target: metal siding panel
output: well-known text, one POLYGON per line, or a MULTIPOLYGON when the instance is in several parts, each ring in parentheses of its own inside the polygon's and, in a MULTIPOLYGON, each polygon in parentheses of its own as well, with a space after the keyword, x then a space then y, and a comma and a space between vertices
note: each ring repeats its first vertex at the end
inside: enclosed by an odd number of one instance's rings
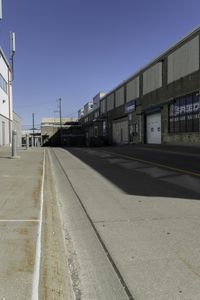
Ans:
POLYGON ((108 96, 107 99, 107 111, 109 111, 113 109, 114 109, 114 94, 112 94, 108 96))
POLYGON ((124 87, 122 87, 116 91, 116 101, 115 106, 118 107, 124 104, 124 99, 125 101, 124 96, 124 87))
POLYGON ((103 99, 100 103, 100 111, 101 113, 105 113, 106 112, 106 108, 105 110, 106 107, 105 106, 106 102, 105 104, 105 99, 103 99))
POLYGON ((139 76, 137 77, 131 81, 127 83, 126 88, 126 101, 128 102, 135 99, 139 97, 139 76))
POLYGON ((168 56, 168 83, 170 83, 180 78, 199 70, 199 36, 196 36, 195 38, 188 42, 168 56))
POLYGON ((119 133, 119 128, 118 123, 113 123, 113 142, 117 144, 118 144, 120 143, 119 136, 120 138, 119 133))
POLYGON ((114 121, 112 124, 112 134, 113 142, 117 144, 128 143, 128 122, 127 117, 126 119, 114 121))
POLYGON ((147 70, 143 73, 143 94, 146 94, 161 87, 162 85, 162 64, 163 63, 159 62, 147 70))
POLYGON ((123 141, 124 143, 128 143, 128 121, 124 121, 122 124, 123 132, 123 141))

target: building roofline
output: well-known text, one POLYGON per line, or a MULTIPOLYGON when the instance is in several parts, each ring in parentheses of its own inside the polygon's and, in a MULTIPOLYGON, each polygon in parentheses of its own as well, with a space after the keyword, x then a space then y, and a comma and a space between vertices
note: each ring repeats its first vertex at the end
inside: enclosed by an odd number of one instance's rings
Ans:
POLYGON ((17 115, 20 119, 22 119, 20 115, 13 110, 13 113, 17 115))
POLYGON ((173 44, 166 50, 162 52, 148 63, 143 66, 130 75, 127 79, 124 80, 114 88, 107 92, 100 100, 100 101, 104 99, 110 94, 116 90, 124 85, 124 84, 138 75, 143 71, 149 67, 156 62, 159 62, 160 59, 169 52, 175 47, 181 44, 193 35, 199 31, 200 31, 200 25, 199 25, 196 27, 190 32, 185 35, 175 43, 173 44))
POLYGON ((3 58, 9 69, 11 72, 11 67, 9 62, 1 46, 0 49, 0 54, 3 58))

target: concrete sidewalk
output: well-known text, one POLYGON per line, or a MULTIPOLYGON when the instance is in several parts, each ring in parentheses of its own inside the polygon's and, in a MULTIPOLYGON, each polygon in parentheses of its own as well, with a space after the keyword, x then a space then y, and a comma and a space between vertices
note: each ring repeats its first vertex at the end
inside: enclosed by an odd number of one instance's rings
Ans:
POLYGON ((37 235, 38 221, 40 205, 40 198, 41 180, 43 164, 43 148, 37 148, 26 150, 18 150, 17 154, 21 157, 17 159, 10 159, 11 153, 11 149, 2 147, 0 150, 0 236, 1 240, 0 255, 0 295, 2 299, 10 300, 13 299, 31 299, 33 275, 34 271, 36 243, 37 235))
MULTIPOLYGON (((101 149, 81 148, 74 148, 67 151, 57 148, 54 150, 70 182, 93 223, 95 228, 127 285, 135 300, 171 300, 188 299, 193 300, 200 299, 200 241, 199 237, 200 219, 200 212, 199 189, 198 194, 185 189, 186 183, 197 183, 197 189, 200 185, 200 179, 159 168, 140 162, 131 162, 127 159, 118 157, 114 154, 103 153, 101 149)), ((98 296, 95 287, 101 287, 99 276, 100 272, 95 273, 99 275, 94 278, 94 269, 99 267, 99 256, 95 258, 93 254, 87 255, 91 252, 96 253, 95 247, 89 231, 83 222, 83 216, 79 215, 79 206, 75 204, 68 183, 57 173, 57 184, 60 195, 64 224, 63 229, 70 233, 70 237, 76 251, 76 257, 79 267, 80 289, 82 293, 82 299, 101 299, 102 292, 98 296)), ((111 296, 107 299, 122 299, 111 296)))

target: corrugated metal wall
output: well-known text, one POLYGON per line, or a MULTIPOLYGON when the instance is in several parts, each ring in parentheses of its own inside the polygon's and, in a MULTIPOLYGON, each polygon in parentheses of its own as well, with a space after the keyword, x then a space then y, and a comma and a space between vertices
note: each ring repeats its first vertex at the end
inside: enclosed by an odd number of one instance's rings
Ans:
POLYGON ((162 62, 159 62, 150 68, 146 70, 143 74, 143 95, 148 93, 161 87, 162 87, 162 62))
POLYGON ((123 144, 128 143, 128 122, 127 118, 116 121, 113 121, 112 128, 112 134, 113 142, 117 144, 123 144))
POLYGON ((114 93, 113 93, 107 97, 107 111, 109 111, 113 109, 114 109, 114 93))
POLYGON ((124 104, 125 100, 124 102, 124 87, 122 87, 116 91, 115 107, 118 107, 124 104))
POLYGON ((135 99, 139 97, 139 76, 127 83, 126 88, 126 102, 128 102, 135 99))
POLYGON ((193 39, 175 51, 170 55, 168 57, 168 83, 170 83, 180 78, 198 70, 199 70, 199 36, 198 36, 193 39))
POLYGON ((101 99, 100 106, 100 111, 101 113, 105 113, 106 111, 106 101, 104 98, 102 101, 101 99))

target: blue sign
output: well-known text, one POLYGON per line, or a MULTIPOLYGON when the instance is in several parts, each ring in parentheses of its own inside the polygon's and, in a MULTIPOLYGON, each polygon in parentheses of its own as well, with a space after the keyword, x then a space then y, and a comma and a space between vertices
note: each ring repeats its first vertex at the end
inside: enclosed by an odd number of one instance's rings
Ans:
POLYGON ((129 113, 135 111, 136 107, 136 102, 137 101, 133 100, 131 101, 126 104, 125 105, 125 113, 129 113))

